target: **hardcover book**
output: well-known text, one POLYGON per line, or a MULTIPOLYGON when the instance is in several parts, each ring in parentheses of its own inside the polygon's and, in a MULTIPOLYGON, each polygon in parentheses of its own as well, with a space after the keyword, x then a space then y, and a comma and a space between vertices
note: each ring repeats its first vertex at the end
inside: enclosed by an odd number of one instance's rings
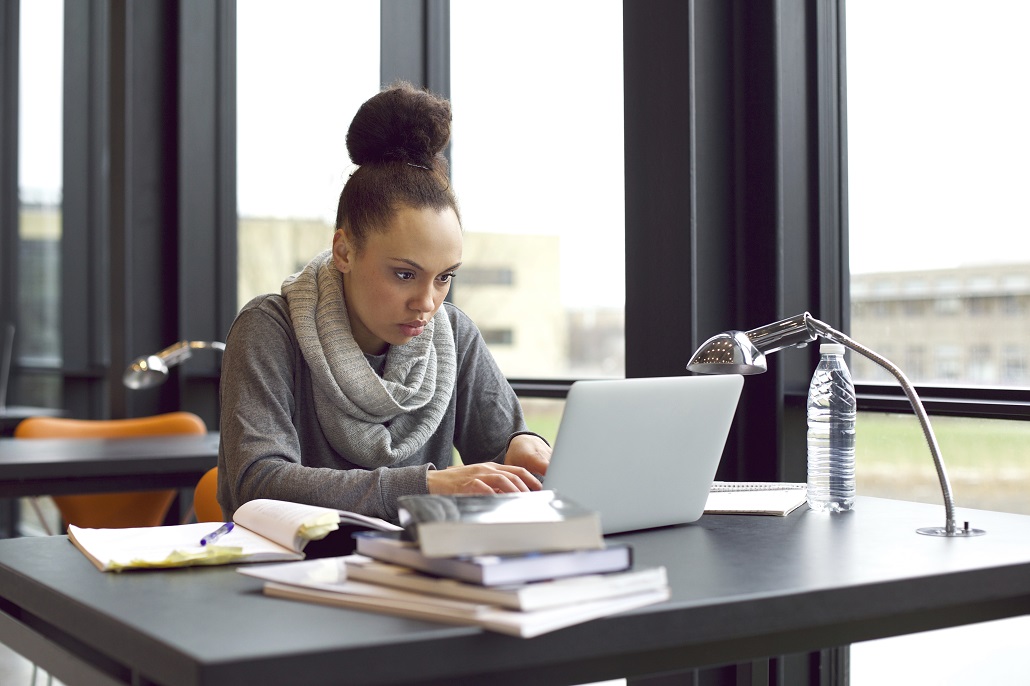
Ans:
POLYGON ((568 550, 600 549, 604 547, 599 513, 585 508, 549 490, 485 495, 428 495, 402 496, 398 501, 400 522, 407 536, 418 543, 422 553, 429 557, 448 557, 464 555, 503 554, 568 550))
POLYGON ((416 544, 403 540, 396 534, 364 531, 355 534, 357 552, 368 557, 432 574, 487 586, 521 583, 586 574, 596 574, 626 570, 632 566, 632 549, 626 544, 609 544, 602 548, 583 550, 446 557, 431 557, 424 555, 416 544))
POLYGON ((665 567, 658 567, 601 574, 585 574, 551 580, 493 586, 486 586, 425 574, 405 566, 389 564, 358 554, 353 554, 338 559, 346 565, 346 577, 351 580, 362 581, 420 593, 490 604, 521 611, 532 611, 576 603, 603 599, 663 588, 668 584, 665 567))

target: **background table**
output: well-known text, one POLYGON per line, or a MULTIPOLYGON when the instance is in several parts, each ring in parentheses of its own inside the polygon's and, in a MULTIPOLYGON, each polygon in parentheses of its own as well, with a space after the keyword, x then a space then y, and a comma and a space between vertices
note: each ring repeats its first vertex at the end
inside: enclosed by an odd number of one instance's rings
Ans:
POLYGON ((708 515, 695 524, 613 537, 633 545, 637 566, 666 565, 673 597, 667 602, 525 640, 483 631, 265 597, 259 581, 236 573, 232 567, 110 574, 99 573, 64 537, 0 540, 0 640, 65 679, 62 669, 96 677, 95 683, 149 682, 187 686, 288 683, 570 684, 742 661, 827 648, 864 640, 1030 613, 1030 516, 959 510, 988 535, 967 539, 932 538, 915 534, 915 528, 940 524, 943 507, 859 497, 855 512, 833 516, 800 510, 787 517, 708 515))
MULTIPOLYGON (((192 489, 206 471, 217 464, 219 433, 212 432, 203 436, 166 436, 112 439, 27 439, 0 438, 0 502, 18 504, 14 497, 159 489, 192 489)), ((16 535, 17 518, 12 510, 0 524, 0 537, 16 535)), ((174 523, 179 521, 188 507, 173 505, 169 515, 174 523)))
POLYGON ((202 474, 217 463, 219 433, 213 432, 203 436, 171 436, 112 439, 0 439, 0 496, 43 495, 193 487, 202 474))

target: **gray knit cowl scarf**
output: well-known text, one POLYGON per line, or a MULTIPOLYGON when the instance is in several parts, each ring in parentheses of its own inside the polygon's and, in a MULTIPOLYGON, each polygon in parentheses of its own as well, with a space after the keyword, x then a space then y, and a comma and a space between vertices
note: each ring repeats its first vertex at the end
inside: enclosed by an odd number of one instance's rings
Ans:
POLYGON ((370 469, 398 464, 411 456, 426 443, 438 427, 447 409, 454 387, 456 375, 456 351, 451 323, 441 308, 421 333, 406 344, 389 348, 382 377, 373 370, 354 338, 343 294, 341 275, 334 265, 331 252, 327 250, 314 258, 303 270, 285 279, 282 289, 301 351, 310 369, 314 390, 316 413, 324 434, 334 449, 351 462, 370 469))

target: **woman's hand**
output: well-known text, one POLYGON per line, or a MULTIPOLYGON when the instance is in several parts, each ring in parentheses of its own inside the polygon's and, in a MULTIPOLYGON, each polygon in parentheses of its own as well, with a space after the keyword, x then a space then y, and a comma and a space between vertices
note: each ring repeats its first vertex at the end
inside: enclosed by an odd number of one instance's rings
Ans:
POLYGON ((542 486, 539 480, 528 470, 520 466, 502 465, 491 462, 452 467, 442 470, 429 470, 427 474, 427 485, 430 494, 486 494, 540 490, 542 486))
POLYGON ((551 447, 540 437, 532 434, 521 434, 516 436, 510 441, 504 461, 505 465, 522 467, 535 475, 542 476, 546 474, 552 451, 551 447))

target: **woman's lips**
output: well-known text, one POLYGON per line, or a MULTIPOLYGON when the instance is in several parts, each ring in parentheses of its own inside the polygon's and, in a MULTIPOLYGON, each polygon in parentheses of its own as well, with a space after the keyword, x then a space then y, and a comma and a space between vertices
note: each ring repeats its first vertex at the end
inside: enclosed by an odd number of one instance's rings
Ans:
POLYGON ((400 327, 403 334, 407 337, 415 337, 422 333, 426 325, 426 322, 418 321, 410 322, 400 325, 400 327))

